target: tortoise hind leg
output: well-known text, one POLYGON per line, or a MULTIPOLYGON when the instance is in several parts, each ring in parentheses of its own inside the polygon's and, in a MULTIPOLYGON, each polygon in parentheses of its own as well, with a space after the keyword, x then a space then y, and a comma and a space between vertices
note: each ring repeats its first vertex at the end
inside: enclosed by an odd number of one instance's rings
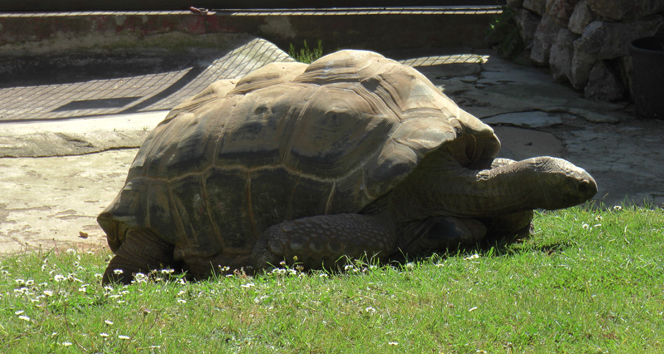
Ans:
POLYGON ((178 263, 173 259, 174 246, 167 243, 160 239, 154 232, 147 230, 133 227, 126 233, 126 238, 115 252, 115 256, 110 261, 103 276, 102 284, 107 284, 117 282, 125 284, 130 284, 135 274, 139 272, 147 274, 151 269, 160 269, 164 267, 174 266, 178 263))
POLYGON ((319 269, 334 266, 337 260, 346 256, 351 258, 374 257, 385 258, 394 247, 396 242, 396 232, 393 222, 386 217, 355 214, 338 214, 309 217, 285 222, 273 226, 264 231, 252 252, 254 267, 261 268, 271 265, 276 265, 283 260, 292 264, 293 257, 297 257, 297 262, 308 268, 319 269))

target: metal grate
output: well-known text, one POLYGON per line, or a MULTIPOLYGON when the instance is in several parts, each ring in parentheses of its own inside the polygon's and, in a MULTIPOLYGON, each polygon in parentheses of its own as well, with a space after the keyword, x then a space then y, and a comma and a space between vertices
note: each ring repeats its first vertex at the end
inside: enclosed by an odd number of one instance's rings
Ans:
POLYGON ((67 118, 111 114, 164 110, 170 109, 188 97, 193 95, 219 79, 238 78, 271 62, 293 61, 288 55, 271 43, 261 39, 255 39, 210 62, 208 65, 196 66, 180 70, 152 73, 141 75, 98 80, 94 79, 80 82, 59 84, 12 87, 0 89, 0 121, 14 121, 18 120, 67 118))

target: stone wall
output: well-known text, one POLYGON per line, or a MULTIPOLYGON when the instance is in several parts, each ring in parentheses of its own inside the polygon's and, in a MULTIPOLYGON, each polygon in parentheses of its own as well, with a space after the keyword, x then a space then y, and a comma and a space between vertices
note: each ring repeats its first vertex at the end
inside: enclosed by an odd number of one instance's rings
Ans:
POLYGON ((521 37, 526 44, 532 61, 540 65, 549 66, 555 80, 569 82, 575 88, 584 91, 586 98, 608 101, 630 98, 631 94, 630 80, 632 67, 629 45, 635 39, 657 35, 664 35, 664 0, 507 0, 507 4, 516 11, 515 17, 521 37))

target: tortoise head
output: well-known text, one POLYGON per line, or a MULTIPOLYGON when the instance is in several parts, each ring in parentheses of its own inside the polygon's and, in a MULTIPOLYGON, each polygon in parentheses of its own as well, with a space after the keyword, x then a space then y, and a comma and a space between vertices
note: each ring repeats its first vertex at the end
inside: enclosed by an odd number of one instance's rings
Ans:
POLYGON ((522 161, 533 165, 533 169, 537 172, 542 190, 542 200, 543 204, 537 207, 553 210, 569 207, 583 203, 591 199, 598 191, 596 182, 590 174, 583 169, 563 159, 545 156, 529 159, 522 161))

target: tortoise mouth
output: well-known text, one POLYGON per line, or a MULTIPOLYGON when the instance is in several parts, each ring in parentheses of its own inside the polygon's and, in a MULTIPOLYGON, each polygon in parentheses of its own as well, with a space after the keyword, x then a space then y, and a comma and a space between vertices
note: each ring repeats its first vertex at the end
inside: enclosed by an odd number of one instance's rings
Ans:
POLYGON ((580 181, 577 188, 578 188, 579 192, 588 200, 595 196, 598 191, 598 188, 596 183, 592 177, 588 176, 590 178, 586 178, 580 181))

